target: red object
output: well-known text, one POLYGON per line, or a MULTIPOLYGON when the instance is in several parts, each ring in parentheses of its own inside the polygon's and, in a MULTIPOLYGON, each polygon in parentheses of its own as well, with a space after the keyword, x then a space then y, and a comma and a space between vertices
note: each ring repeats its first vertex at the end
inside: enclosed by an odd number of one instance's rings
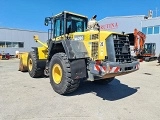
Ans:
POLYGON ((94 66, 94 70, 95 70, 99 72, 101 71, 101 72, 114 73, 120 72, 120 67, 111 67, 111 68, 107 70, 108 69, 104 66, 96 65, 94 66))
POLYGON ((110 68, 110 73, 116 73, 120 71, 120 67, 114 67, 110 68))
POLYGON ((140 55, 143 50, 146 39, 146 35, 140 31, 139 31, 136 29, 134 29, 134 50, 136 51, 136 55, 140 55))
POLYGON ((10 56, 8 52, 5 57, 7 58, 5 59, 10 59, 10 56))

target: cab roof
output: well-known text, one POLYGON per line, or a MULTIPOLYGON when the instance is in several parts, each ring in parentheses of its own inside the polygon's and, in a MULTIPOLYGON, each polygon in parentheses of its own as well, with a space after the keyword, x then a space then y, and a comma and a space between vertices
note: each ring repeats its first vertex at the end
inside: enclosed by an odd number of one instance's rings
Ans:
POLYGON ((66 13, 71 14, 77 16, 83 17, 84 18, 88 18, 88 17, 83 15, 71 12, 67 11, 63 11, 53 16, 54 17, 56 17, 62 14, 66 13))

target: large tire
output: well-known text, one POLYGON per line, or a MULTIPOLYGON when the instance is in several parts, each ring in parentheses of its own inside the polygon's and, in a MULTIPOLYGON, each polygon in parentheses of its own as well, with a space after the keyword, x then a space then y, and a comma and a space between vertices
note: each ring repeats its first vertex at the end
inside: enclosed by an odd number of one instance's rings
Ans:
POLYGON ((56 53, 52 58, 49 66, 49 70, 50 82, 53 89, 53 90, 59 94, 63 95, 69 93, 73 92, 74 91, 79 87, 80 81, 79 79, 74 80, 72 79, 71 78, 71 72, 70 63, 65 53, 56 53))
POLYGON ((27 64, 28 62, 27 66, 29 74, 32 78, 38 78, 44 76, 44 73, 42 69, 40 68, 38 68, 38 64, 37 59, 35 52, 31 51, 29 54, 27 64))
POLYGON ((108 84, 114 80, 116 78, 114 77, 110 78, 108 78, 97 80, 94 81, 94 83, 101 84, 103 85, 108 84))
POLYGON ((158 63, 160 63, 160 54, 158 58, 158 63))

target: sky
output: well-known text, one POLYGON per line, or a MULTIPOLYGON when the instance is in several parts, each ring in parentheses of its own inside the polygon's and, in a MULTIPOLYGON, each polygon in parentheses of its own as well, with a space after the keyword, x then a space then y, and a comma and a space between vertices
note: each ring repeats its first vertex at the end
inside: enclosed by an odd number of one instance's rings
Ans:
POLYGON ((97 16, 97 20, 100 20, 106 17, 119 16, 141 15, 147 15, 149 10, 153 10, 153 15, 156 16, 155 11, 157 7, 159 10, 157 13, 160 17, 160 0, 0 0, 0 27, 14 28, 32 30, 43 31, 47 31, 48 27, 44 26, 44 18, 47 17, 57 14, 63 11, 68 11, 80 14, 87 16, 90 18, 94 15, 96 14, 97 16))

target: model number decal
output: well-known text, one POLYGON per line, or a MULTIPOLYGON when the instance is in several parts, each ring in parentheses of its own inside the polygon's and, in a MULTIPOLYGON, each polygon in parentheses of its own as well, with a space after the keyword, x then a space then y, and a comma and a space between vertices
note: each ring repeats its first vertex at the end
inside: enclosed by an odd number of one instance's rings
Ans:
POLYGON ((84 40, 84 36, 82 35, 76 35, 75 37, 74 35, 74 40, 78 41, 83 40, 84 40))

